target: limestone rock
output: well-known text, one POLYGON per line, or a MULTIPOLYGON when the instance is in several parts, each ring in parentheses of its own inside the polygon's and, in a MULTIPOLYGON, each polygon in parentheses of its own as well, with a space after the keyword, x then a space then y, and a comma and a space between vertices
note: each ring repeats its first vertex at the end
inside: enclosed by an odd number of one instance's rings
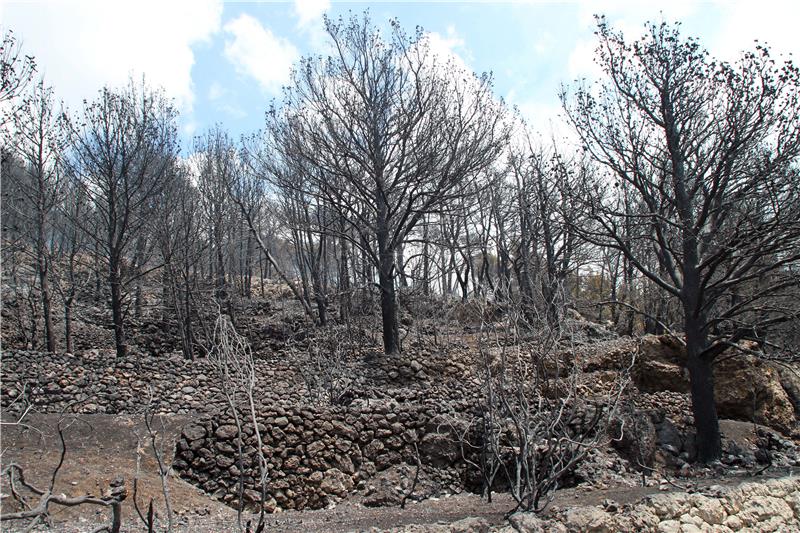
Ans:
MULTIPOLYGON (((721 355, 714 367, 715 393, 719 417, 762 423, 789 433, 796 427, 795 408, 784 386, 794 393, 800 393, 800 381, 781 376, 772 364, 747 354, 733 354, 726 352, 721 355)), ((688 392, 689 385, 688 374, 685 368, 685 350, 673 337, 648 335, 643 338, 633 372, 634 381, 641 391, 651 393, 662 391, 688 392)))
POLYGON ((743 355, 728 359, 721 359, 714 369, 715 391, 718 411, 722 417, 748 421, 754 418, 756 422, 785 431, 791 431, 795 424, 795 412, 791 400, 781 384, 780 376, 768 363, 749 355, 743 355))
POLYGON ((320 489, 325 493, 343 497, 351 490, 353 489, 353 478, 337 469, 333 468, 326 471, 320 485, 320 489))
POLYGON ((488 533, 490 528, 489 522, 482 518, 471 517, 459 520, 450 524, 449 532, 453 533, 488 533))
POLYGON ((611 522, 609 513, 597 508, 591 507, 576 507, 568 510, 565 515, 565 519, 569 530, 591 533, 612 533, 616 530, 611 522))

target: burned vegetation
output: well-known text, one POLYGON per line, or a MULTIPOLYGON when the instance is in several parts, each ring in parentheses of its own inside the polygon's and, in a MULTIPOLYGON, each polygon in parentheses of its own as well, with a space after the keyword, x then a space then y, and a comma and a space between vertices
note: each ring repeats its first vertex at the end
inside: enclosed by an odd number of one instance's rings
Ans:
POLYGON ((672 24, 648 25, 644 36, 631 42, 599 18, 597 58, 605 76, 598 84, 567 87, 561 92, 565 116, 579 142, 546 141, 493 93, 492 81, 436 54, 422 30, 410 35, 396 22, 382 34, 367 16, 325 21, 332 56, 301 59, 281 100, 268 109, 263 130, 237 141, 220 125, 180 149, 176 110, 168 96, 140 81, 102 90, 79 110, 65 111, 9 31, 3 40, 2 253, 2 528, 110 531, 314 531, 412 527, 459 531, 620 530, 657 531, 668 522, 713 527, 797 527, 800 489, 791 480, 771 482, 773 512, 756 515, 733 499, 765 496, 751 487, 721 490, 739 480, 792 473, 799 466, 800 352, 800 72, 760 46, 733 63, 719 62, 672 24), (647 501, 633 506, 615 501, 681 489, 715 501, 722 514, 696 511, 707 504, 687 496, 685 513, 647 501), (603 508, 577 512, 574 497, 603 508))

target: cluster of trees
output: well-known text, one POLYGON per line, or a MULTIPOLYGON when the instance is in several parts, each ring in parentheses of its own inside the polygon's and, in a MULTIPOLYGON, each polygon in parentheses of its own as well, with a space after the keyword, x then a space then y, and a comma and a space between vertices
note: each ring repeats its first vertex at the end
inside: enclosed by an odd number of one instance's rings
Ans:
POLYGON ((684 333, 701 460, 721 454, 711 375, 713 360, 731 345, 748 338, 769 352, 796 338, 800 257, 800 76, 793 64, 776 62, 762 46, 733 63, 719 62, 670 24, 648 25, 644 37, 631 43, 598 19, 598 62, 606 74, 599 84, 562 90, 565 114, 581 142, 543 141, 493 94, 491 76, 477 76, 433 52, 423 32, 408 36, 396 22, 382 35, 366 16, 326 22, 332 55, 304 59, 297 65, 282 101, 268 109, 264 130, 237 142, 219 125, 197 138, 189 153, 181 155, 176 128, 177 113, 166 96, 141 82, 121 89, 104 89, 78 113, 67 115, 43 82, 21 91, 36 65, 7 52, 15 47, 10 33, 4 42, 1 97, 10 104, 3 147, 3 272, 21 307, 26 300, 41 318, 47 351, 57 351, 54 302, 62 302, 67 351, 72 349, 70 322, 74 300, 85 292, 109 299, 118 355, 125 356, 128 315, 143 313, 142 280, 159 280, 163 287, 162 311, 177 322, 186 357, 194 357, 195 311, 201 298, 212 299, 233 318, 238 298, 248 298, 266 276, 286 282, 309 318, 320 325, 366 313, 379 301, 385 353, 400 351, 400 303, 414 296, 491 300, 518 304, 532 321, 541 316, 557 329, 565 306, 578 307, 624 332, 684 333))

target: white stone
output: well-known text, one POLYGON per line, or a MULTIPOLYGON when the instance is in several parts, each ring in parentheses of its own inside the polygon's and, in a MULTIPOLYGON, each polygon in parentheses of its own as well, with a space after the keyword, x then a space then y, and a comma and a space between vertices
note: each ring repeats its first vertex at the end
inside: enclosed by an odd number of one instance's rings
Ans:
POLYGON ((681 533, 681 524, 676 520, 666 520, 659 523, 656 530, 660 533, 681 533))

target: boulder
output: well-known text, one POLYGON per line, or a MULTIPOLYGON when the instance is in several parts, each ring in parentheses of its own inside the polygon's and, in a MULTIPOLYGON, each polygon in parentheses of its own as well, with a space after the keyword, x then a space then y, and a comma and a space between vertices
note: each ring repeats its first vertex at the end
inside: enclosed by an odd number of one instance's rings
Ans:
POLYGON ((714 367, 715 390, 718 412, 721 417, 756 422, 787 432, 792 430, 796 423, 795 410, 789 397, 781 384, 780 376, 769 363, 749 355, 743 355, 727 359, 724 355, 714 367))
POLYGON ((689 392, 689 382, 688 371, 684 368, 685 358, 685 352, 682 346, 673 338, 669 336, 662 336, 649 335, 642 337, 632 374, 633 379, 640 391, 647 393, 663 391, 689 392))
POLYGON ((508 521, 515 532, 524 533, 566 533, 567 529, 564 525, 556 521, 547 521, 542 519, 535 514, 530 512, 517 512, 508 517, 508 521))
POLYGON ((611 515, 603 510, 593 507, 573 507, 566 511, 565 520, 568 530, 572 531, 605 533, 612 533, 618 530, 612 523, 611 515))
POLYGON ((436 467, 447 467, 454 463, 459 457, 459 445, 449 434, 429 433, 423 437, 419 447, 420 453, 420 458, 424 464, 436 467))
POLYGON ((664 418, 656 427, 657 444, 659 448, 661 448, 675 455, 679 454, 683 446, 683 438, 681 433, 672 421, 668 418, 664 418))
POLYGON ((769 365, 778 374, 781 384, 793 406, 796 413, 800 412, 800 366, 796 363, 770 362, 769 365))
MULTIPOLYGON (((714 366, 715 394, 719 418, 753 421, 787 432, 793 431, 796 424, 796 409, 788 391, 800 397, 800 374, 786 370, 783 377, 773 364, 748 354, 724 352, 714 366)), ((662 391, 689 392, 688 372, 685 367, 685 350, 673 337, 648 335, 643 337, 633 372, 634 382, 642 392, 652 393, 662 391)))
POLYGON ((337 469, 333 468, 326 471, 320 485, 320 490, 327 494, 331 494, 342 497, 346 496, 349 491, 353 489, 353 478, 337 469))
POLYGON ((449 531, 452 533, 488 533, 490 529, 489 523, 484 518, 470 517, 456 521, 450 524, 449 531))

